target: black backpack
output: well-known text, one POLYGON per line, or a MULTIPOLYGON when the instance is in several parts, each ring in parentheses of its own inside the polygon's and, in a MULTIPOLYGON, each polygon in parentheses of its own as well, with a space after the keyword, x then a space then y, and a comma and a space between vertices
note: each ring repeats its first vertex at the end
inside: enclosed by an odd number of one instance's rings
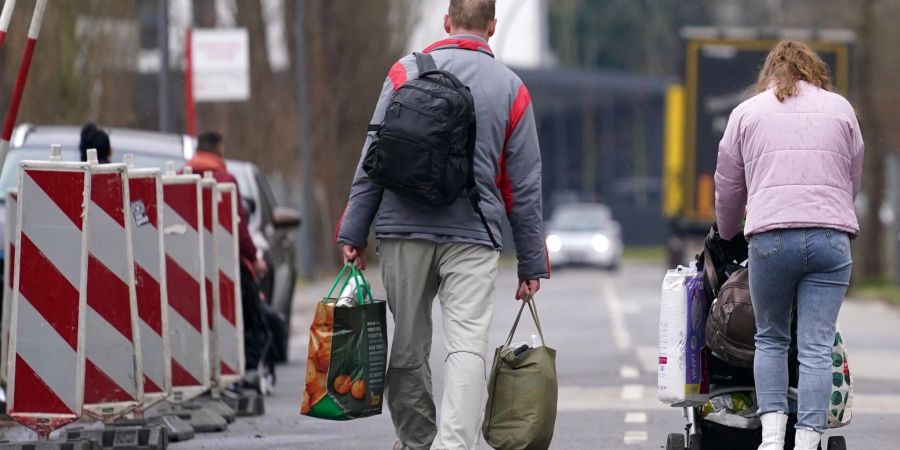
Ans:
POLYGON ((486 230, 495 248, 499 247, 480 207, 480 196, 474 179, 474 155, 476 139, 476 120, 474 102, 470 90, 454 74, 438 69, 430 54, 415 53, 420 76, 402 85, 393 93, 382 123, 370 126, 370 131, 377 131, 377 137, 370 146, 363 161, 363 169, 374 183, 396 194, 433 207, 445 207, 451 205, 465 192, 486 230))

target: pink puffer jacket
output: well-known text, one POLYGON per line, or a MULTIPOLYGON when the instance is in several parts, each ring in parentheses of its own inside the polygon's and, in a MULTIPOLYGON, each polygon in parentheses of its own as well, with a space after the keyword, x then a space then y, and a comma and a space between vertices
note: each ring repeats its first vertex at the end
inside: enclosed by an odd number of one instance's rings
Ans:
POLYGON ((853 201, 860 190, 864 150, 864 144, 855 113, 849 102, 839 95, 800 81, 800 94, 779 103, 772 88, 747 100, 733 110, 719 148, 715 180, 717 221, 722 238, 729 239, 738 233, 741 220, 746 216, 744 234, 748 236, 775 229, 806 228, 826 228, 844 231, 854 236, 860 232, 853 201))

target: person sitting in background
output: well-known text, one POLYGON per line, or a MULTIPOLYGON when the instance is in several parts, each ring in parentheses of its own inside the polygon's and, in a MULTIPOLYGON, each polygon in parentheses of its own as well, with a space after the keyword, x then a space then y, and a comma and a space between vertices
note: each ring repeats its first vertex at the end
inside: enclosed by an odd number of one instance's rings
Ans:
MULTIPOLYGON (((239 226, 239 250, 241 261, 240 279, 242 288, 242 303, 247 320, 245 324, 245 341, 249 343, 248 352, 248 369, 256 370, 260 359, 264 360, 271 376, 270 383, 275 384, 275 372, 274 363, 287 349, 279 346, 266 344, 259 348, 260 339, 255 338, 254 333, 265 327, 267 332, 273 336, 266 341, 278 343, 287 341, 283 337, 287 330, 285 318, 266 303, 259 287, 259 279, 266 276, 268 268, 262 253, 254 244, 248 229, 249 215, 242 202, 238 202, 239 226)), ((199 135, 196 156, 186 162, 185 167, 190 167, 195 174, 202 174, 209 170, 217 182, 235 183, 237 196, 241 198, 236 177, 227 171, 224 155, 223 137, 218 132, 210 131, 199 135)))
POLYGON ((112 154, 112 150, 108 134, 103 130, 99 128, 93 123, 89 123, 82 127, 79 146, 81 162, 87 162, 87 150, 92 149, 96 149, 99 163, 104 164, 110 163, 110 159, 112 154))
MULTIPOLYGON (((195 156, 185 163, 185 167, 190 167, 195 174, 202 175, 205 171, 210 171, 217 182, 228 182, 233 183, 237 186, 237 179, 227 171, 224 156, 224 149, 223 138, 218 132, 211 131, 198 135, 198 142, 195 156)), ((247 226, 247 221, 243 220, 239 224, 239 249, 241 258, 252 265, 259 276, 265 276, 268 268, 265 261, 253 242, 247 226)), ((238 202, 238 212, 241 218, 245 216, 242 203, 238 202)), ((241 198, 238 190, 238 198, 241 198)))

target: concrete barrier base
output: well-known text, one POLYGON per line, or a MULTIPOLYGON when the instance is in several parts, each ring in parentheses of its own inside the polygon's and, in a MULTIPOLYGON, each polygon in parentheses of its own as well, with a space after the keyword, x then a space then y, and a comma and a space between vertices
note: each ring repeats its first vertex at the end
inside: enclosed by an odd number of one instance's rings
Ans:
POLYGON ((190 401, 185 404, 186 407, 198 407, 211 410, 225 419, 229 423, 233 423, 236 419, 236 415, 235 411, 220 399, 213 398, 208 396, 202 396, 190 401))
POLYGON ((168 442, 166 429, 159 425, 147 425, 140 426, 120 426, 114 425, 98 430, 91 430, 75 428, 66 431, 66 441, 79 441, 87 439, 100 445, 96 449, 109 450, 167 450, 168 442))
POLYGON ((194 404, 172 405, 166 404, 158 407, 155 413, 161 416, 175 416, 189 424, 195 433, 204 433, 221 432, 226 430, 228 426, 227 420, 211 409, 194 404))
POLYGON ((222 400, 234 411, 237 417, 246 417, 259 416, 265 414, 265 405, 263 396, 254 391, 248 390, 243 390, 239 392, 225 391, 222 396, 222 400))
POLYGON ((0 450, 102 450, 98 442, 87 440, 79 440, 77 441, 41 441, 14 443, 4 442, 0 442, 0 450))
POLYGON ((156 425, 163 427, 166 431, 169 442, 182 442, 195 438, 195 432, 189 423, 175 415, 164 415, 141 419, 123 419, 118 421, 113 424, 115 426, 133 426, 156 425))

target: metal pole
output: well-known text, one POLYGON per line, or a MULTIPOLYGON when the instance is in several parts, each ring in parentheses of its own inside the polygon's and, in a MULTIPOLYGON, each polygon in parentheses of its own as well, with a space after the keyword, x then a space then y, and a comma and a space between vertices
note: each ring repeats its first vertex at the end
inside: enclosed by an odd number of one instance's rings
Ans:
POLYGON ((315 250, 313 210, 313 191, 314 187, 312 166, 313 162, 310 119, 310 114, 306 67, 307 54, 305 32, 306 8, 306 0, 301 0, 296 3, 297 7, 295 23, 295 33, 297 52, 297 66, 299 133, 299 152, 301 187, 301 215, 305 223, 300 231, 299 250, 301 265, 301 273, 304 278, 310 280, 315 276, 315 250))
POLYGON ((3 6, 2 12, 0 12, 0 47, 3 44, 11 19, 16 4, 16 0, 6 0, 3 6))
POLYGON ((163 132, 172 132, 171 119, 170 84, 169 61, 170 56, 169 39, 169 15, 168 0, 159 0, 158 23, 158 43, 160 55, 160 65, 158 81, 158 86, 159 130, 163 132))
POLYGON ((24 51, 13 90, 11 99, 0 138, 0 169, 2 169, 8 151, 10 147, 10 142, 21 101, 32 61, 33 55, 40 32, 45 11, 47 4, 47 0, 37 0, 33 14, 24 51))
POLYGON ((192 28, 188 27, 186 31, 185 48, 185 106, 186 128, 186 134, 193 136, 197 136, 196 115, 196 107, 193 94, 193 70, 192 47, 192 28))

